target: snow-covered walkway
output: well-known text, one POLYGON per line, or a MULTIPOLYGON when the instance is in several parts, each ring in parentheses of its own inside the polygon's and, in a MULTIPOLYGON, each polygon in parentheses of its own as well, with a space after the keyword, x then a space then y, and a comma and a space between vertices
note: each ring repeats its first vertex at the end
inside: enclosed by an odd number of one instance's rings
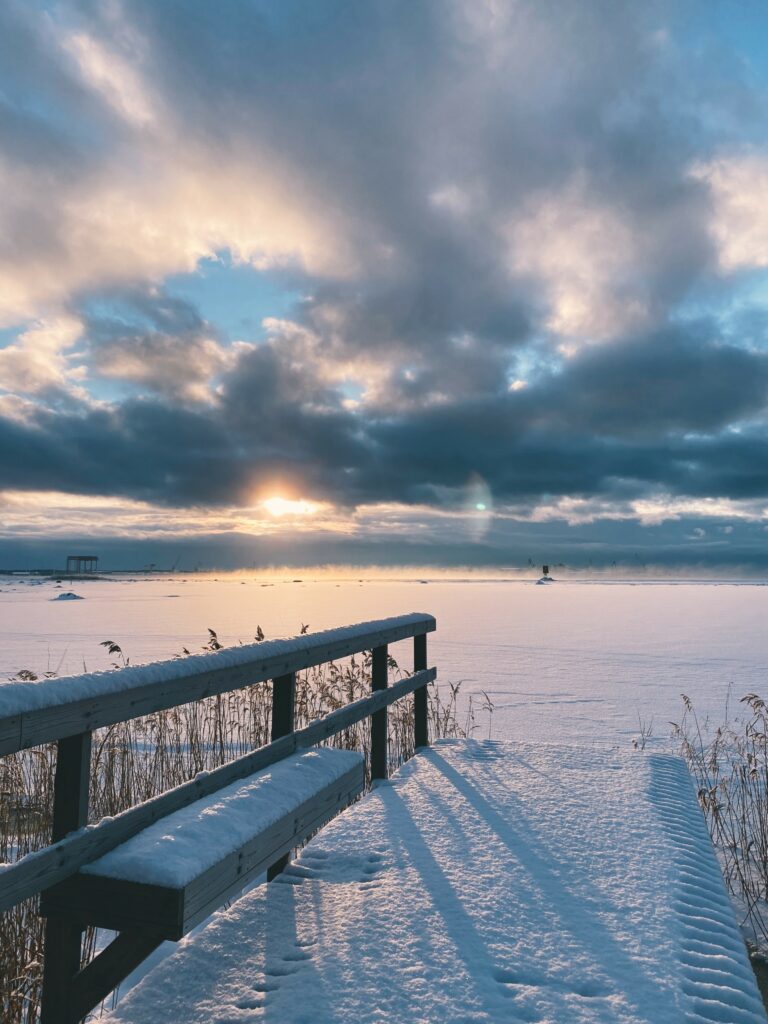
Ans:
POLYGON ((751 1024, 767 1020, 684 763, 672 756, 514 743, 444 741, 414 758, 399 773, 321 831, 280 879, 252 891, 156 967, 120 1004, 109 1020, 126 1024, 236 1024, 266 1020, 281 1024, 461 1022, 504 1022, 693 1024, 700 1021, 751 1024))

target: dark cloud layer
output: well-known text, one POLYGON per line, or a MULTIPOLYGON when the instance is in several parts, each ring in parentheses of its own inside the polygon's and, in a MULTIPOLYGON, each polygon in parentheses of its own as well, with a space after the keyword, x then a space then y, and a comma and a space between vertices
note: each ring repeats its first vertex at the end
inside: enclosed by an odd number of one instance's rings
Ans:
POLYGON ((41 412, 32 426, 0 420, 2 477, 7 487, 69 490, 89 494, 112 493, 171 505, 244 503, 262 487, 282 477, 310 495, 345 504, 398 501, 412 503, 460 500, 459 492, 474 472, 483 476, 497 502, 565 496, 627 495, 660 485, 671 494, 758 497, 768 492, 768 441, 759 423, 736 432, 722 429, 755 416, 764 406, 768 384, 768 356, 672 332, 600 353, 589 351, 571 360, 555 377, 519 391, 398 410, 381 407, 362 416, 345 408, 339 390, 318 381, 310 369, 285 359, 279 345, 266 344, 246 351, 222 379, 214 405, 184 407, 148 397, 127 399, 113 408, 74 412, 41 412))

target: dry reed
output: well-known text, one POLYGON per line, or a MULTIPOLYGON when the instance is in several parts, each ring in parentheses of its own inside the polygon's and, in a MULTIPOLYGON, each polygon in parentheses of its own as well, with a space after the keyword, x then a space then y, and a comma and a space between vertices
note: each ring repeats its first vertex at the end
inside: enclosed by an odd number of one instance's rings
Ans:
MULTIPOLYGON (((102 729, 94 733, 90 785, 90 821, 113 815, 191 779, 198 771, 209 770, 269 742, 271 722, 271 683, 266 682, 102 729)), ((50 843, 55 762, 55 744, 0 757, 0 862, 11 862, 50 843)), ((3 1024, 35 1024, 39 1017, 43 956, 43 920, 38 916, 36 899, 23 902, 0 916, 0 1013, 3 1024)), ((369 651, 341 662, 329 662, 296 675, 296 725, 297 729, 371 692, 371 655, 369 651)), ((430 737, 463 736, 475 726, 471 700, 464 730, 457 723, 457 704, 460 684, 450 684, 445 698, 431 685, 428 691, 430 737)), ((389 762, 393 769, 414 753, 413 698, 408 696, 389 707, 389 762)), ((328 741, 330 745, 364 752, 368 779, 370 730, 367 720, 352 726, 328 741)), ((82 963, 87 963, 100 941, 97 931, 89 928, 84 935, 82 963)), ((102 644, 116 658, 115 669, 128 663, 119 645, 109 639, 102 644)), ((223 646, 211 629, 205 650, 218 650, 223 646)), ((396 679, 407 675, 390 656, 390 677, 396 679)), ((36 679, 32 671, 23 670, 16 678, 36 679)), ((256 640, 265 639, 259 627, 256 640)))
POLYGON ((748 714, 730 719, 726 708, 725 723, 714 729, 699 720, 691 700, 683 694, 684 712, 680 723, 673 723, 674 733, 697 786, 698 797, 720 860, 726 885, 743 913, 742 927, 753 944, 764 949, 768 944, 768 708, 765 701, 756 694, 748 694, 739 702, 748 714))

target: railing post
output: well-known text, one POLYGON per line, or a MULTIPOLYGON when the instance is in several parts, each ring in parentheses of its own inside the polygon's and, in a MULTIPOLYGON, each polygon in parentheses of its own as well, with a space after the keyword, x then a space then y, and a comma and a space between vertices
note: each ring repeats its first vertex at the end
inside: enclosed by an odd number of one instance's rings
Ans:
MULTIPOLYGON (((373 713, 371 717, 371 779, 386 779, 388 775, 388 728, 387 707, 373 713)), ((388 647, 385 645, 372 649, 372 690, 376 691, 386 689, 388 684, 387 678, 388 660, 388 647)))
MULTIPOLYGON (((52 917, 47 919, 45 929, 43 982, 41 1005, 41 1024, 70 1024, 70 1011, 69 1006, 72 983, 80 968, 82 949, 82 927, 65 920, 52 917)), ((58 741, 54 788, 52 841, 57 842, 67 834, 87 824, 89 792, 91 745, 91 732, 84 732, 58 741)))
POLYGON ((295 673, 290 673, 273 679, 273 693, 271 739, 273 741, 294 731, 295 725, 294 717, 295 713, 295 684, 296 680, 295 673))
MULTIPOLYGON (((429 745, 428 724, 428 703, 427 686, 422 686, 414 692, 414 736, 415 748, 425 747, 429 745)), ((425 633, 414 636, 414 672, 427 669, 427 635, 425 633)))
MULTIPOLYGON (((295 689, 296 677, 294 672, 273 679, 271 740, 274 741, 294 731, 295 727, 295 689)), ((290 861, 290 854, 285 854, 267 869, 267 881, 271 881, 284 870, 290 861)))

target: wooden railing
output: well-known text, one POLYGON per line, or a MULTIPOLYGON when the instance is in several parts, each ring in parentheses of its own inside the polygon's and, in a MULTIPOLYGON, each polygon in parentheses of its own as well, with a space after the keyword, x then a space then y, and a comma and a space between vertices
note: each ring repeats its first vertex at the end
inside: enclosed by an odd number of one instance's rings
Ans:
MULTIPOLYGON (((426 635, 437 627, 432 615, 412 614, 279 641, 268 641, 181 660, 43 682, 11 684, 0 688, 0 755, 16 752, 37 745, 55 742, 57 746, 51 845, 8 865, 0 865, 0 912, 55 885, 165 816, 300 750, 318 743, 371 717, 371 778, 379 779, 387 776, 387 706, 413 692, 415 747, 428 745, 427 684, 435 680, 436 670, 427 668, 426 635), (272 742, 87 829, 92 731, 96 729, 269 680, 273 680, 272 742), (298 671, 370 650, 372 694, 351 703, 297 731, 294 727, 295 678, 298 671), (413 674, 388 686, 388 645, 413 637, 413 674)), ((81 928, 70 922, 49 918, 46 927, 42 1022, 57 1020, 56 1004, 80 966, 81 928)), ((282 868, 282 862, 274 865, 271 874, 282 868)))

